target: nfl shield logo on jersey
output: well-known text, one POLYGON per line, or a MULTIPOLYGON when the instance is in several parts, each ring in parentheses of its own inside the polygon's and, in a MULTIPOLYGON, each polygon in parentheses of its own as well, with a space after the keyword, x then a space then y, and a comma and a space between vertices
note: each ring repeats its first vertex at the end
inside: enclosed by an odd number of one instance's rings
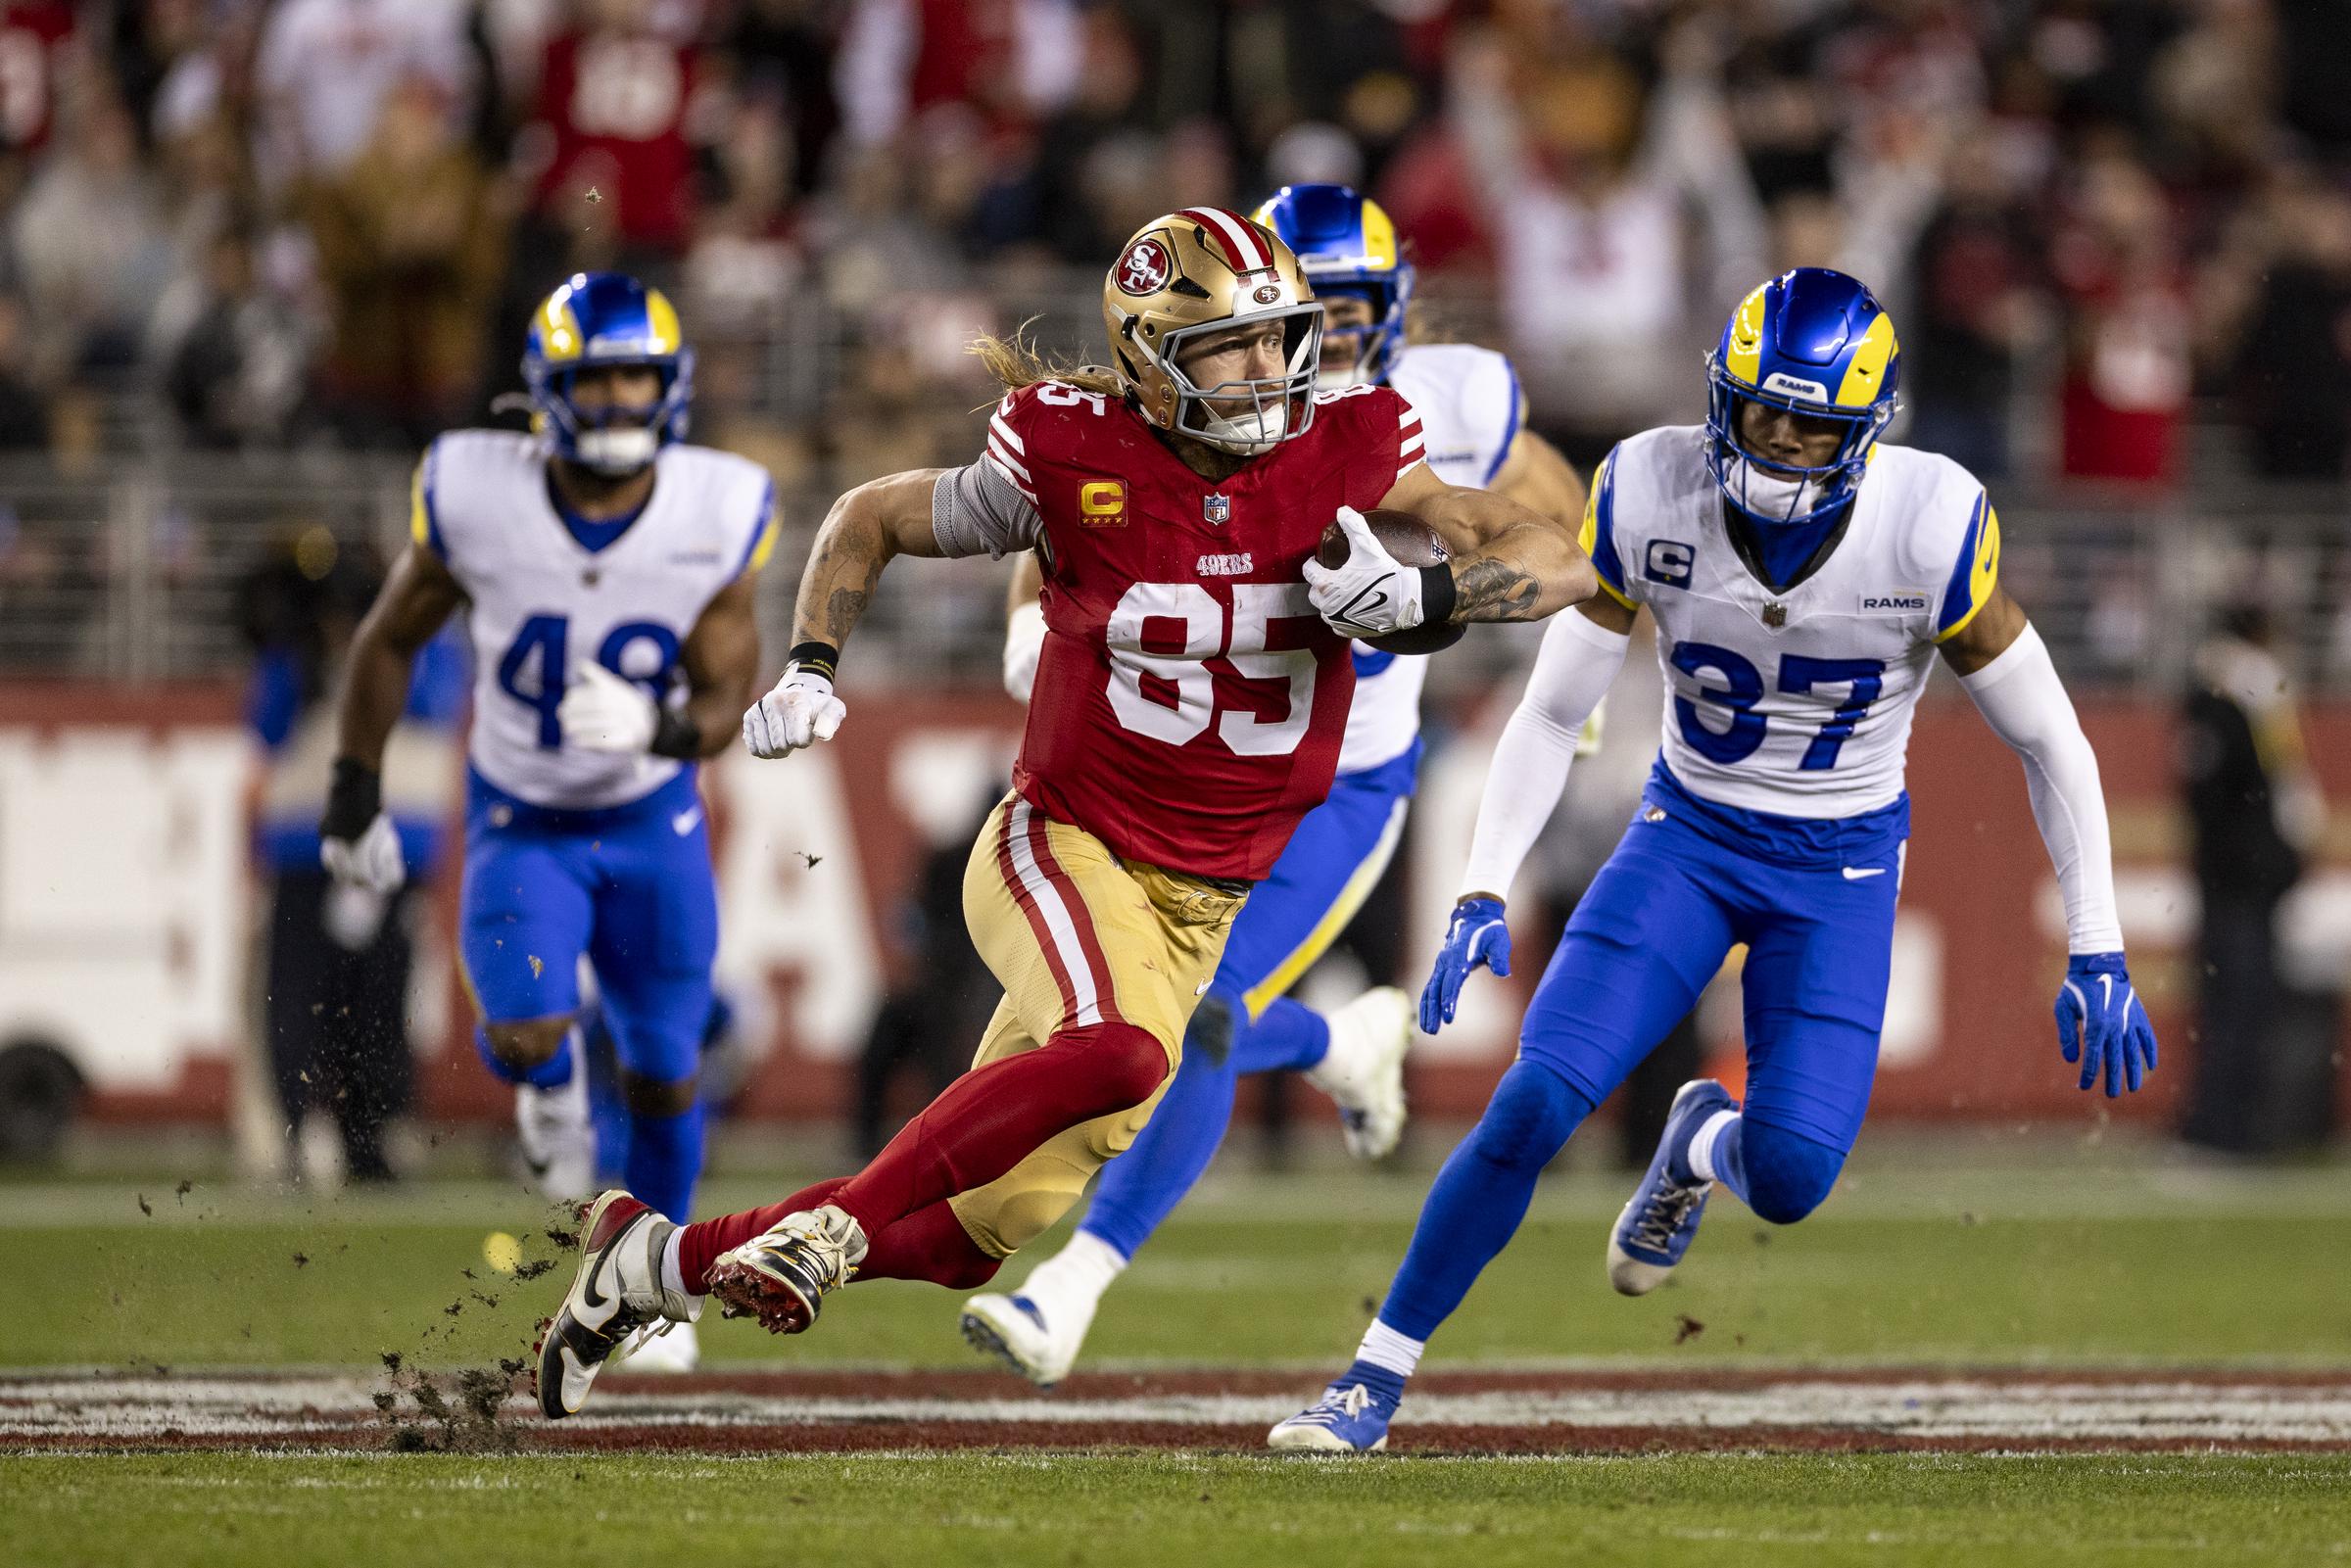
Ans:
POLYGON ((1223 526, 1230 520, 1230 500, 1225 495, 1213 494, 1203 499, 1203 514, 1205 522, 1214 526, 1223 526))

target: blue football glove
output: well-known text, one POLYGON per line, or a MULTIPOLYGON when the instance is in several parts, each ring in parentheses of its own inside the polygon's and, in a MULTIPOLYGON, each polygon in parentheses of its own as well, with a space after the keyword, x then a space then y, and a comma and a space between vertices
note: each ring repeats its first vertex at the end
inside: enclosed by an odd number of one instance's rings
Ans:
POLYGON ((1467 897, 1457 904, 1436 965, 1420 1000, 1419 1018, 1421 1032, 1434 1036, 1442 1024, 1453 1022, 1461 989, 1469 973, 1482 966, 1503 977, 1510 974, 1511 941, 1502 901, 1488 897, 1467 897))
POLYGON ((2157 1041, 2145 1009, 2136 998, 2122 952, 2070 956, 2066 979, 2055 1001, 2054 1014, 2064 1061, 2081 1063, 2080 1089, 2090 1090, 2102 1072, 2107 1097, 2117 1098, 2125 1081, 2135 1093, 2157 1063, 2157 1041))

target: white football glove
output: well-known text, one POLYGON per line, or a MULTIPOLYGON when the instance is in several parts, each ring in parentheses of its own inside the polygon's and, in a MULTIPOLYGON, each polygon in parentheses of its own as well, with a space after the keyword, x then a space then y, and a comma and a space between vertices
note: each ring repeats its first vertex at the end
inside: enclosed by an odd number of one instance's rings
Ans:
POLYGON ((1342 506, 1335 516, 1352 548, 1345 564, 1331 569, 1311 558, 1303 568, 1311 605, 1334 631, 1352 638, 1376 638, 1419 626, 1423 618, 1422 582, 1419 570, 1400 564, 1378 542, 1360 511, 1342 506))
POLYGON ((1030 699, 1041 654, 1046 628, 1041 605, 1032 602, 1019 606, 1009 616, 1003 654, 1003 683, 1008 694, 1025 703, 1030 699))
POLYGON ((578 665, 556 711, 564 746, 600 752, 632 754, 648 752, 660 723, 658 705, 643 686, 594 661, 578 665))
POLYGON ((406 871, 398 831, 388 816, 379 812, 355 841, 326 835, 321 838, 320 855, 321 865, 337 881, 378 894, 390 894, 405 884, 406 871))
POLYGON ((772 760, 835 736, 845 717, 845 704, 835 694, 831 681, 815 670, 791 667, 771 691, 744 715, 744 741, 754 756, 772 760))

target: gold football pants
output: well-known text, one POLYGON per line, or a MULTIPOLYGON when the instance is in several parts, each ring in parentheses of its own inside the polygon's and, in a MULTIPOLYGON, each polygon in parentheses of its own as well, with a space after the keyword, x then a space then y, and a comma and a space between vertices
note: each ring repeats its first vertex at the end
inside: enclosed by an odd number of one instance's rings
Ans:
MULTIPOLYGON (((1122 1022, 1145 1030, 1166 1051, 1172 1079, 1189 1018, 1218 967, 1230 927, 1246 897, 1182 874, 1120 858, 1089 832, 1048 819, 1016 793, 997 805, 975 845, 963 882, 966 919, 978 952, 1006 990, 974 1058, 974 1068, 1034 1049, 1061 1030, 1122 1022)), ((1101 1164, 1132 1144, 1165 1091, 1165 1082, 1146 1103, 1063 1130, 998 1179, 951 1199, 954 1212, 977 1245, 991 1256, 1004 1258, 1045 1230, 1073 1206, 1101 1164)))

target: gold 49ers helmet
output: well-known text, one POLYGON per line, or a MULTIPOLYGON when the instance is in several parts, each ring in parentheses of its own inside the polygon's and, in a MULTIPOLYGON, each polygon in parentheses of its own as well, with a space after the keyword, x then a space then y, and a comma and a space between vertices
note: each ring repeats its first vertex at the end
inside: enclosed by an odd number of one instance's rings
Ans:
POLYGON ((1263 453, 1310 427, 1321 336, 1321 314, 1295 255, 1271 230, 1228 210, 1201 207, 1175 212, 1143 225, 1127 243, 1105 280, 1104 312, 1112 358, 1122 389, 1140 413, 1154 425, 1245 456, 1263 453), (1277 376, 1196 386, 1177 362, 1187 343, 1252 321, 1281 322, 1285 369, 1277 376))

